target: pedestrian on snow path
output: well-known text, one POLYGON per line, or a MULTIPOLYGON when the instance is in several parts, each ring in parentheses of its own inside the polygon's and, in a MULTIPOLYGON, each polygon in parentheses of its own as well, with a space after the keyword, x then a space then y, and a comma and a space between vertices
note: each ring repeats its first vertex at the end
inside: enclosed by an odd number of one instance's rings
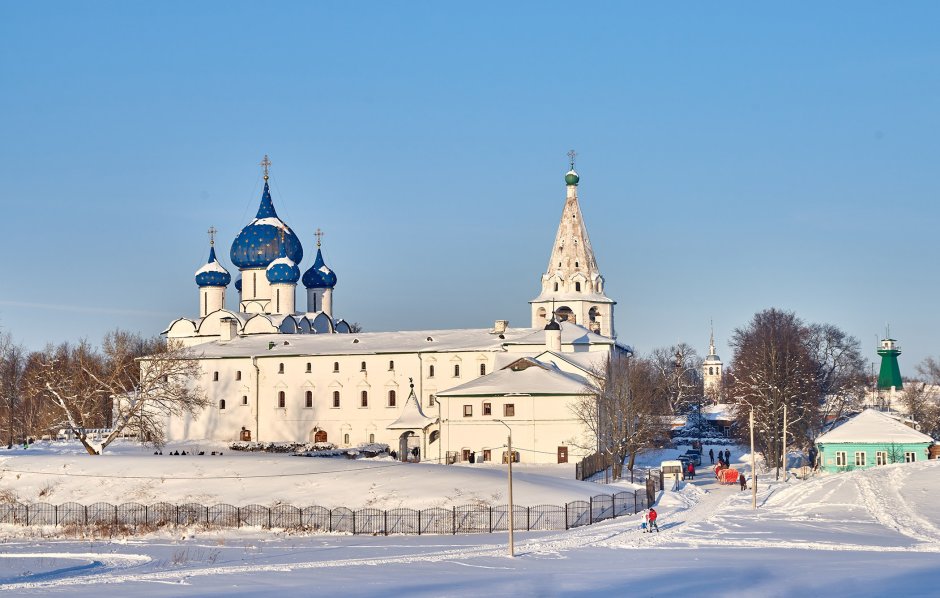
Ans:
POLYGON ((726 464, 730 464, 730 450, 726 449, 725 448, 724 455, 724 459, 726 464))
POLYGON ((714 459, 714 450, 710 448, 709 453, 710 463, 713 464, 714 464, 715 460, 714 459))
POLYGON ((695 474, 695 468, 693 463, 689 462, 687 469, 687 475, 688 479, 693 480, 694 480, 695 474))
POLYGON ((742 472, 739 477, 741 491, 745 491, 747 488, 746 477, 742 472))
POLYGON ((658 514, 652 506, 648 511, 645 516, 647 522, 647 526, 645 532, 652 533, 654 528, 658 534, 659 532, 658 524, 656 522, 658 514))

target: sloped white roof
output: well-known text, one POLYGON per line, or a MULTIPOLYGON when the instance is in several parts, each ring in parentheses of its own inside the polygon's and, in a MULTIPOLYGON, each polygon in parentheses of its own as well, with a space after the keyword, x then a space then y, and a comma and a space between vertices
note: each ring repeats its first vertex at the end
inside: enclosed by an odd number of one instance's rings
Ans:
POLYGON ((888 415, 872 409, 867 409, 829 432, 822 435, 816 439, 816 443, 837 443, 846 442, 869 443, 934 443, 932 438, 907 426, 888 415))
POLYGON ((433 418, 425 415, 416 396, 412 385, 410 393, 402 410, 401 416, 385 428, 389 430, 422 430, 431 425, 437 422, 437 418, 433 418))
POLYGON ((700 411, 707 421, 727 420, 734 420, 733 405, 725 403, 706 406, 700 411))
POLYGON ((527 360, 534 363, 525 369, 515 370, 508 366, 500 370, 437 394, 438 397, 481 396, 533 395, 580 395, 585 393, 588 385, 587 378, 562 371, 553 364, 539 362, 531 358, 526 357, 516 361, 527 360))
MULTIPOLYGON (((561 341, 562 345, 572 345, 603 344, 610 345, 614 344, 614 340, 594 333, 579 325, 566 322, 561 322, 561 341)), ((507 340, 505 344, 510 345, 539 345, 544 346, 546 342, 545 330, 538 330, 525 336, 511 340, 507 340)))

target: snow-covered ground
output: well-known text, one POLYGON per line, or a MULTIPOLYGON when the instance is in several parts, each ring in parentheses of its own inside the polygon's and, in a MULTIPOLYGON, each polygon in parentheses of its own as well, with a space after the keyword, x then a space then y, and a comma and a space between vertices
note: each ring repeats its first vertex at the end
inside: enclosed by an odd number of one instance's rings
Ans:
MULTIPOLYGON (((381 596, 398 593, 421 596, 582 596, 605 595, 678 596, 935 596, 940 563, 940 516, 933 507, 940 488, 940 461, 887 466, 865 471, 768 484, 759 479, 758 510, 751 508, 751 493, 718 484, 705 472, 677 492, 665 492, 659 503, 661 534, 641 534, 639 515, 563 532, 520 533, 516 537, 516 559, 506 557, 506 534, 454 536, 396 536, 384 537, 325 535, 300 536, 246 530, 188 533, 164 531, 145 538, 110 541, 45 540, 12 537, 9 527, 0 530, 0 590, 6 595, 118 592, 123 596, 257 596, 289 591, 302 595, 335 593, 347 596, 381 596)), ((477 467, 437 467, 465 477, 464 489, 477 482, 477 467)), ((385 470, 364 470, 349 477, 370 479, 385 470)), ((732 449, 732 461, 742 457, 732 449)))

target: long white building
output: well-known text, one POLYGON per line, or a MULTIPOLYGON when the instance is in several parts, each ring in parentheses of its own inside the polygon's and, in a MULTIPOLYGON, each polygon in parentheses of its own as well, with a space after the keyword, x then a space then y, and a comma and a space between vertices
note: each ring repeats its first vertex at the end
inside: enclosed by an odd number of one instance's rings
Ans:
POLYGON ((196 272, 200 317, 175 319, 165 331, 168 341, 180 341, 198 354, 202 373, 197 383, 208 393, 212 406, 196 417, 171 417, 166 425, 169 440, 231 440, 327 442, 346 447, 368 442, 387 443, 400 454, 435 460, 498 459, 508 426, 518 434, 516 457, 527 462, 562 462, 590 452, 591 439, 572 409, 589 391, 591 371, 602 367, 611 351, 630 351, 614 339, 614 302, 604 295, 604 285, 583 221, 577 195, 578 176, 572 168, 566 175, 567 196, 547 271, 541 275, 541 293, 532 302, 532 327, 512 329, 505 320, 495 320, 493 328, 354 333, 344 320, 334 317, 333 293, 338 277, 324 262, 318 241, 313 265, 301 276, 302 244, 292 229, 277 216, 270 193, 265 159, 265 184, 257 216, 237 235, 229 254, 240 275, 234 286, 238 295, 236 309, 226 308, 230 273, 218 260, 212 238, 208 263, 196 272), (295 298, 298 281, 305 286, 306 310, 297 310, 295 298))

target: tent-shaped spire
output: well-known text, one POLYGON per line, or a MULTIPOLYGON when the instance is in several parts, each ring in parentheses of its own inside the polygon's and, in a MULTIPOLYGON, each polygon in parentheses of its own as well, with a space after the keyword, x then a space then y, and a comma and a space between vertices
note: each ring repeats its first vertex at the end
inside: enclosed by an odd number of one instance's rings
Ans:
POLYGON ((428 427, 437 422, 437 418, 433 418, 424 414, 423 411, 414 391, 414 385, 411 378, 409 379, 410 387, 410 393, 406 401, 399 418, 387 426, 386 429, 391 430, 423 430, 428 427))

